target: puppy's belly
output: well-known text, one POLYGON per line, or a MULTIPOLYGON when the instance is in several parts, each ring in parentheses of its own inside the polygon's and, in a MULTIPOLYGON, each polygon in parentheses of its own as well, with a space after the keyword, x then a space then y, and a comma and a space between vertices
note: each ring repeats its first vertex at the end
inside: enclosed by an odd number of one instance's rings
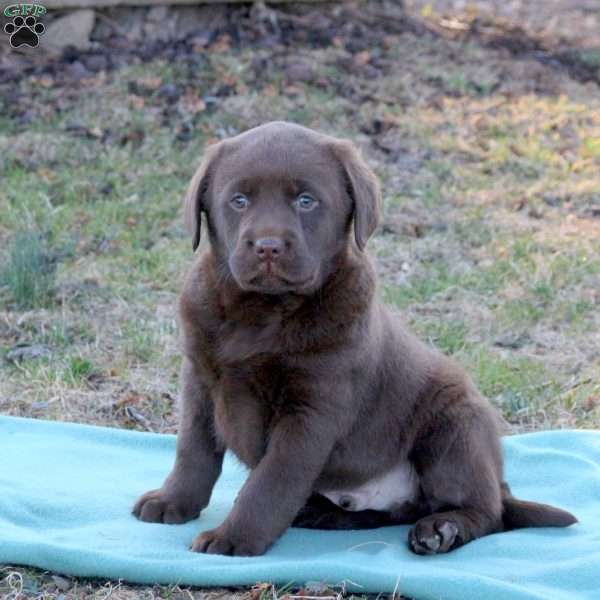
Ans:
POLYGON ((324 489, 316 490, 335 504, 346 510, 352 511, 373 510, 388 511, 397 509, 408 503, 416 503, 419 493, 419 482, 417 474, 409 462, 402 462, 386 473, 378 477, 372 479, 357 487, 340 490, 324 489))

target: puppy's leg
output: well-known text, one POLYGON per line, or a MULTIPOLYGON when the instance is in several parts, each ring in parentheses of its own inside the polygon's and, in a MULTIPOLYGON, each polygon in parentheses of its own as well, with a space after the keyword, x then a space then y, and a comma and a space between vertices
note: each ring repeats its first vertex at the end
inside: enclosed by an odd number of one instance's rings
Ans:
POLYGON ((348 383, 342 380, 336 388, 337 408, 334 401, 324 407, 321 398, 328 396, 333 383, 329 381, 311 382, 303 392, 298 385, 285 396, 289 407, 298 406, 300 402, 291 394, 302 393, 302 410, 292 411, 279 419, 270 434, 266 452, 243 486, 231 512, 223 523, 215 529, 201 533, 192 543, 192 550, 205 553, 252 556, 262 554, 290 525, 310 495, 340 433, 340 427, 346 430, 350 427, 343 421, 350 418, 349 411, 342 409, 350 391, 348 383))
POLYGON ((426 514, 422 507, 417 504, 409 506, 404 506, 401 510, 385 511, 372 510, 348 511, 343 509, 321 494, 313 494, 297 515, 292 525, 293 527, 302 528, 332 530, 346 530, 369 529, 381 527, 414 523, 417 519, 426 514))
POLYGON ((412 551, 418 554, 435 554, 444 553, 461 546, 473 540, 502 529, 497 517, 487 514, 483 510, 466 508, 442 512, 437 512, 418 521, 409 533, 409 545, 412 551))
POLYGON ((188 359, 184 359, 181 376, 182 392, 182 410, 177 441, 176 458, 174 466, 161 488, 147 492, 139 498, 133 509, 133 514, 143 521, 171 523, 182 523, 197 517, 209 501, 213 487, 221 471, 224 450, 219 448, 215 439, 213 420, 213 406, 207 389, 194 366, 188 359))
POLYGON ((376 528, 395 524, 389 512, 371 510, 357 511, 348 511, 341 508, 320 494, 313 494, 294 519, 292 526, 298 528, 333 530, 348 530, 376 528))
POLYGON ((502 530, 502 500, 501 496, 502 464, 500 444, 493 417, 489 408, 482 403, 476 402, 453 407, 449 412, 436 417, 427 434, 420 439, 414 449, 412 459, 420 476, 423 494, 434 512, 418 521, 409 533, 409 546, 416 554, 434 554, 447 552, 485 535, 502 530))

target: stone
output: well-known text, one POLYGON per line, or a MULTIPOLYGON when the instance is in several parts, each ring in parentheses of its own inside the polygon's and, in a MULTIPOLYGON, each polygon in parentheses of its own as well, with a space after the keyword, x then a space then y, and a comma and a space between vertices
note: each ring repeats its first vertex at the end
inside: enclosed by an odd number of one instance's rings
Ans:
POLYGON ((158 95, 165 98, 170 101, 175 101, 179 98, 181 94, 176 85, 172 83, 164 83, 158 90, 158 95))
POLYGON ((93 10, 89 9, 81 9, 72 12, 51 22, 46 29, 45 35, 42 38, 42 43, 44 47, 52 50, 59 51, 69 46, 82 50, 88 49, 90 45, 90 36, 94 26, 95 20, 95 14, 93 10))
POLYGON ((96 72, 107 69, 109 65, 109 62, 105 55, 99 54, 94 54, 84 58, 84 62, 86 67, 92 71, 96 72))
POLYGON ((66 71, 70 77, 77 80, 91 77, 94 75, 79 61, 75 61, 66 67, 66 71))
POLYGON ((201 38, 206 38, 207 44, 214 35, 215 32, 227 26, 227 10, 225 6, 181 6, 177 12, 176 16, 175 39, 183 39, 189 36, 195 35, 201 38))
POLYGON ((308 83, 312 82, 316 78, 316 73, 314 67, 307 63, 300 62, 296 63, 292 63, 286 67, 285 72, 287 80, 291 82, 308 83))
POLYGON ((16 363, 27 360, 50 356, 51 352, 47 346, 40 344, 16 344, 6 355, 6 359, 11 362, 16 363))
POLYGON ((168 16, 169 12, 169 7, 162 5, 154 6, 149 10, 147 16, 147 20, 158 24, 164 24, 168 16))

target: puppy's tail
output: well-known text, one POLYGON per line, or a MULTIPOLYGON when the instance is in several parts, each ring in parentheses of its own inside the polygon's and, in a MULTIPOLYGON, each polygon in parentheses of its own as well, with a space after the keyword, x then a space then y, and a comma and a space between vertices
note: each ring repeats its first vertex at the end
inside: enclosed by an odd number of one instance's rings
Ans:
POLYGON ((514 498, 507 484, 503 482, 502 486, 503 506, 503 524, 505 530, 510 530, 531 527, 566 527, 578 522, 577 518, 567 511, 545 504, 521 500, 514 498))

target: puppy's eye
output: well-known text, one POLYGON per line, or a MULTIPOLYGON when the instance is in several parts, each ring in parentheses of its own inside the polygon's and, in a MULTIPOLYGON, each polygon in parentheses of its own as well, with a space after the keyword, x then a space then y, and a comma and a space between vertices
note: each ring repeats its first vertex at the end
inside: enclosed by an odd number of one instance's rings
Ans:
POLYGON ((249 199, 244 195, 240 193, 235 193, 232 197, 230 201, 231 206, 236 210, 241 211, 245 210, 249 205, 249 199))
POLYGON ((317 200, 307 193, 303 193, 298 196, 295 201, 296 206, 301 210, 305 211, 309 211, 314 209, 318 204, 317 200))

